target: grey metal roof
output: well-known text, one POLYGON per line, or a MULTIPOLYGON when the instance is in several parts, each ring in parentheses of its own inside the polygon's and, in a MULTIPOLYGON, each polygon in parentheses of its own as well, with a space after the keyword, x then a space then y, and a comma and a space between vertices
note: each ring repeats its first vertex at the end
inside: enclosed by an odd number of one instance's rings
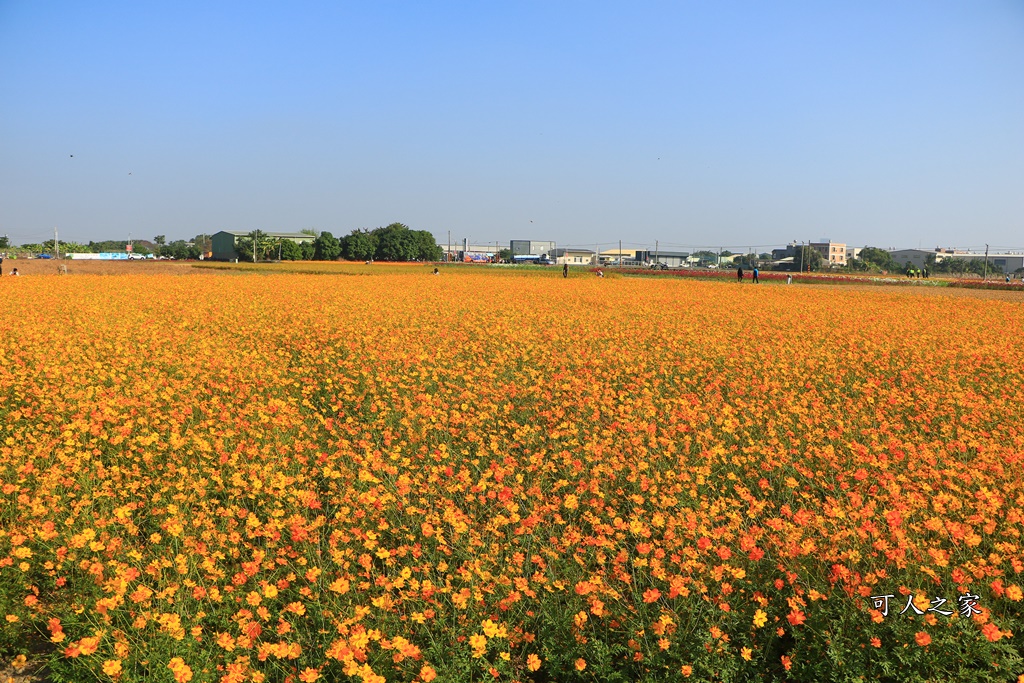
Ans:
MULTIPOLYGON (((259 230, 260 234, 270 237, 287 238, 300 238, 315 239, 314 236, 304 233, 282 232, 259 230)), ((215 234, 223 233, 230 234, 236 237, 248 237, 253 231, 222 230, 215 234)))

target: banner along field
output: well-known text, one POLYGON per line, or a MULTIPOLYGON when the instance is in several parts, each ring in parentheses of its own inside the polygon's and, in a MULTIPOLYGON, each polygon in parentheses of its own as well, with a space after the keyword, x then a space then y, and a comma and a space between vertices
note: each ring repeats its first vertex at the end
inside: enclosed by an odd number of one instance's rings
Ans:
POLYGON ((4 278, 0 324, 0 648, 45 662, 54 681, 376 681, 849 680, 1008 680, 1024 673, 1024 426, 1022 302, 940 292, 801 287, 486 270, 371 267, 345 274, 248 271, 82 277, 4 278))

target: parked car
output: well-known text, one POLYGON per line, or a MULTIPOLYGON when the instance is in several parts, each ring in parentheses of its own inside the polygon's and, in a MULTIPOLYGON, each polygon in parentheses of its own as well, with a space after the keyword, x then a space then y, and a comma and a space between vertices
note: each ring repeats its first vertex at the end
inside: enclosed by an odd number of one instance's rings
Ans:
POLYGON ((655 262, 650 265, 650 269, 661 270, 667 270, 668 268, 667 264, 660 262, 655 262))

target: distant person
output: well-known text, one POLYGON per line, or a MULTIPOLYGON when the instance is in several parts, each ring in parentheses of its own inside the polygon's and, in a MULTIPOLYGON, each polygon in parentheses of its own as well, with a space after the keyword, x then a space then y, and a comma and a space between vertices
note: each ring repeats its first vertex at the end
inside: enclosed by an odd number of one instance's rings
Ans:
POLYGON ((0 257, 0 275, 1 277, 3 273, 2 268, 3 259, 4 258, 0 257))
POLYGON ((603 278, 604 276, 603 271, 599 269, 597 272, 597 276, 600 278, 603 278))
POLYGON ((14 268, 12 272, 11 271, 11 276, 20 276, 20 274, 18 270, 18 268, 14 268))
POLYGON ((755 266, 752 272, 752 282, 755 284, 759 283, 759 269, 755 266))
POLYGON ((787 285, 791 285, 793 280, 792 275, 793 274, 787 274, 787 285))
POLYGON ((433 275, 439 275, 439 269, 435 267, 433 270, 433 275))
POLYGON ((742 282, 742 281, 744 277, 744 273, 742 267, 738 267, 737 272, 737 274, 738 282, 742 282))
POLYGON ((1006 274, 1005 277, 1005 282, 1006 284, 1010 284, 1011 279, 1009 274, 1006 274))
POLYGON ((568 274, 568 264, 564 262, 563 267, 563 278, 567 278, 568 274))

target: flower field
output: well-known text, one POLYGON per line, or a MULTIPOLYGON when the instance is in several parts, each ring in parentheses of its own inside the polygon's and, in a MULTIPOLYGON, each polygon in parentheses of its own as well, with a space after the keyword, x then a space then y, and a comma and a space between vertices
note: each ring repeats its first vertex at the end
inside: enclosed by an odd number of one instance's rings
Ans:
POLYGON ((0 286, 0 649, 46 660, 53 681, 328 681, 935 680, 1013 680, 1024 673, 1024 353, 1021 302, 899 292, 612 277, 462 268, 431 277, 426 268, 374 268, 334 274, 200 272, 196 274, 4 278, 0 286))

